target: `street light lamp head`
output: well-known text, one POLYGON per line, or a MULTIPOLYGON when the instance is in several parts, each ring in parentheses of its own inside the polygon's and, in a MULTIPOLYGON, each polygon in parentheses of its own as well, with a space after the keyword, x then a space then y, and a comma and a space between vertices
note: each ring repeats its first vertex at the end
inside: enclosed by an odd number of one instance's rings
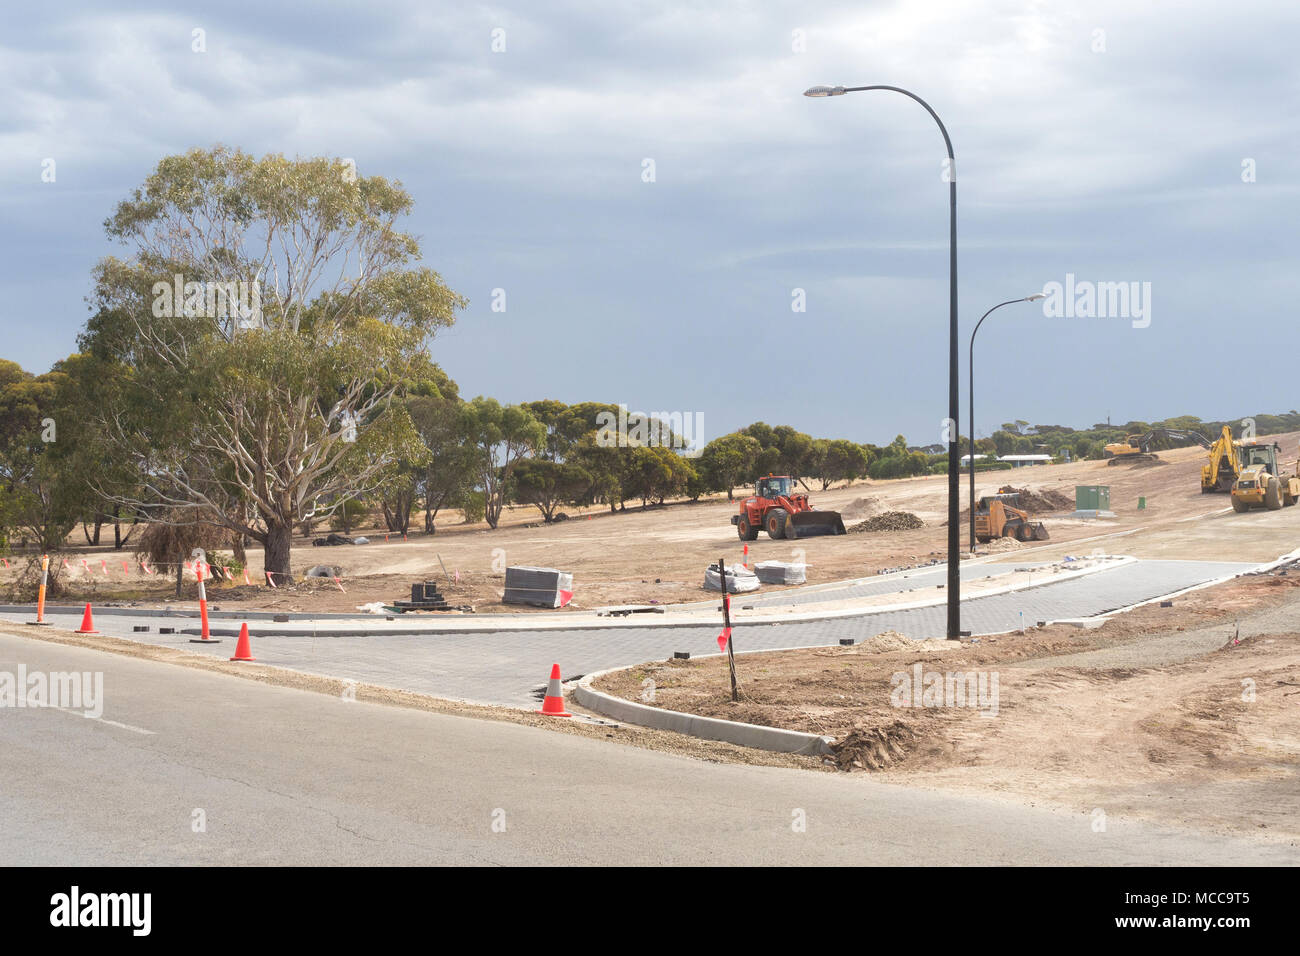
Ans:
POLYGON ((1040 300, 1046 298, 1046 294, 1041 292, 1030 295, 1023 300, 1029 302, 1040 300))
POLYGON ((808 97, 823 97, 844 95, 846 91, 844 87, 840 86, 813 86, 806 90, 804 95, 808 97))

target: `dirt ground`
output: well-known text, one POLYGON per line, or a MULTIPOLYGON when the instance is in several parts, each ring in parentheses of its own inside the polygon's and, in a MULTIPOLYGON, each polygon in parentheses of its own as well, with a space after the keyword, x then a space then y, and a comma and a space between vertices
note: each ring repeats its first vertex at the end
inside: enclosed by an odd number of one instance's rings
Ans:
MULTIPOLYGON (((607 508, 568 511, 571 519, 546 526, 532 507, 509 508, 495 531, 442 514, 436 535, 412 534, 405 540, 372 528, 352 531, 370 537, 370 545, 313 548, 305 537, 294 540, 293 569, 298 577, 315 564, 338 566, 341 582, 312 580, 272 589, 264 585, 260 549, 249 549, 252 586, 213 583, 208 590, 212 604, 272 610, 354 611, 360 605, 408 597, 412 581, 436 578, 451 605, 473 606, 477 611, 539 613, 500 603, 506 565, 541 565, 573 572, 576 592, 573 610, 618 604, 675 603, 702 599, 704 567, 715 561, 741 562, 745 555, 729 519, 737 504, 718 497, 611 514, 607 508)), ((977 494, 993 493, 1006 483, 1063 501, 1073 501, 1075 484, 1109 484, 1115 520, 1070 519, 1065 512, 1036 511, 1052 535, 1048 544, 1003 541, 980 547, 980 553, 1018 552, 1031 548, 1044 560, 1101 550, 1138 556, 1263 561, 1286 552, 1300 543, 1300 509, 1233 515, 1214 514, 1228 508, 1227 496, 1200 494, 1198 473, 1205 451, 1193 448, 1161 452, 1159 464, 1110 466, 1100 460, 977 474, 977 494)), ((912 512, 925 523, 920 529, 771 542, 764 534, 749 546, 748 560, 806 560, 810 584, 857 577, 943 558, 946 545, 946 477, 932 476, 879 482, 864 481, 811 494, 815 507, 842 511, 850 524, 890 510, 912 512)), ((141 572, 131 553, 75 545, 82 531, 75 529, 69 551, 55 559, 59 601, 136 602, 149 607, 169 603, 175 582, 141 572)), ((12 600, 29 600, 34 589, 29 556, 9 554, 10 568, 0 568, 0 593, 12 600)), ((1290 469, 1300 432, 1276 437, 1290 469)), ((181 601, 192 604, 197 596, 192 580, 185 585, 181 601)))
POLYGON ((897 635, 883 634, 854 646, 737 655, 741 701, 732 703, 725 657, 657 662, 605 677, 596 688, 643 702, 647 676, 654 682, 654 706, 833 736, 838 740, 831 763, 846 771, 869 771, 907 785, 996 793, 1028 802, 1285 839, 1300 839, 1300 568, 1247 577, 1181 596, 1167 609, 1153 604, 1116 616, 1095 630, 1059 625, 970 641, 916 643, 897 635), (924 687, 931 673, 985 675, 983 706, 963 706, 908 691, 919 663, 924 687))

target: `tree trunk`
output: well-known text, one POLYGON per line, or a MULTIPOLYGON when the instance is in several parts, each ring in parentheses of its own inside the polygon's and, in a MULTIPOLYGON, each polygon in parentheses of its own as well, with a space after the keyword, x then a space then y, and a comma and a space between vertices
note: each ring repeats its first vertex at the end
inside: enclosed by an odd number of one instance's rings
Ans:
POLYGON ((176 573, 176 597, 180 598, 182 593, 184 562, 185 558, 183 552, 178 553, 176 573))
POLYGON ((287 523, 268 521, 264 545, 264 569, 272 573, 277 585, 291 580, 290 563, 292 526, 287 523))

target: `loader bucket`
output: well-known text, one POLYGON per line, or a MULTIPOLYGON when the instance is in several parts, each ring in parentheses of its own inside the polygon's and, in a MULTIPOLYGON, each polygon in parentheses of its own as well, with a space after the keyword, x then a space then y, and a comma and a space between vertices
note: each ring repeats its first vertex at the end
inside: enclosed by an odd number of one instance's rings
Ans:
POLYGON ((1049 539, 1049 535, 1045 526, 1042 522, 1038 522, 1031 527, 1032 535, 1032 540, 1036 540, 1041 541, 1049 539))
POLYGON ((832 511, 803 511, 788 514, 785 533, 787 538, 801 538, 818 536, 847 534, 840 513, 832 511))

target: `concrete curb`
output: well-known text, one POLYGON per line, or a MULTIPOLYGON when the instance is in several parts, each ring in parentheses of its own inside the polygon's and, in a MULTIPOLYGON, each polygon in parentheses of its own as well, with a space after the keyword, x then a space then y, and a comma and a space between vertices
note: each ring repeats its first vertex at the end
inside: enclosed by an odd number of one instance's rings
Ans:
POLYGON ((777 752, 816 755, 829 754, 834 738, 788 730, 695 715, 651 707, 599 692, 590 687, 591 681, 607 674, 631 668, 623 667, 587 674, 573 686, 572 696, 575 701, 588 709, 627 723, 680 733, 699 738, 724 741, 742 746, 777 752))

